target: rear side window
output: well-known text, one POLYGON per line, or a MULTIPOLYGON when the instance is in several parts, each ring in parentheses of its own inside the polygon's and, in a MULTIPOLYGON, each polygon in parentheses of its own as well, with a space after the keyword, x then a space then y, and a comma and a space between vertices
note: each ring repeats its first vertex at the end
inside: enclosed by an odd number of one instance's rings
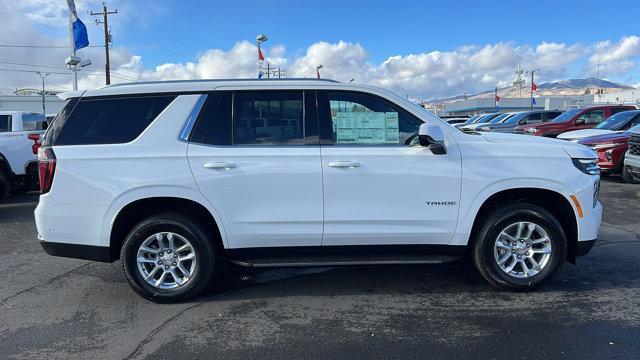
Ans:
POLYGON ((545 114, 547 115, 546 116, 547 120, 551 120, 555 118, 561 114, 561 112, 549 112, 545 114))
POLYGON ((304 120, 303 91, 266 91, 256 92, 235 92, 234 111, 234 144, 239 145, 281 145, 304 144, 304 120))
POLYGON ((527 121, 530 122, 541 122, 542 120, 542 114, 540 113, 532 113, 527 117, 527 121))
POLYGON ((80 145, 125 143, 132 141, 141 134, 162 111, 175 99, 176 95, 160 95, 156 96, 139 96, 112 98, 81 98, 72 110, 68 109, 71 102, 67 103, 54 120, 46 136, 46 145, 80 145))
POLYGON ((22 115, 23 125, 23 131, 43 130, 44 126, 45 118, 43 114, 35 113, 26 113, 22 115))
POLYGON ((0 115, 0 133, 4 132, 8 132, 10 130, 11 122, 11 116, 9 115, 0 115))

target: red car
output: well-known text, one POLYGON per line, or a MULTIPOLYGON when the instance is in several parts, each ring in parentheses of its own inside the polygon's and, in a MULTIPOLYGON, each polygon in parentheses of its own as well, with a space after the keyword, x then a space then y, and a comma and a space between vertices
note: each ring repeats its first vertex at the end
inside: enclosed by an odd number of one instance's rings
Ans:
POLYGON ((564 132, 593 128, 605 119, 616 113, 623 111, 637 109, 633 106, 615 105, 605 105, 601 106, 594 106, 569 110, 563 113, 549 122, 517 126, 513 132, 538 136, 555 137, 564 132))
POLYGON ((624 157, 628 147, 628 141, 631 134, 629 131, 621 133, 616 133, 600 135, 585 138, 578 142, 593 149, 597 153, 598 159, 598 165, 600 166, 602 175, 607 175, 620 173, 625 182, 637 183, 625 170, 624 163, 624 157))

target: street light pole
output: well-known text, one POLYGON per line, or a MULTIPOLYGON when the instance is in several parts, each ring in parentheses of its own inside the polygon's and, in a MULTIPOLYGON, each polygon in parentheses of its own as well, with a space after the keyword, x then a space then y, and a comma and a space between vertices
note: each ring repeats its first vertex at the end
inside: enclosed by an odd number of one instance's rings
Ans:
POLYGON ((42 93, 41 91, 42 97, 42 103, 43 115, 46 119, 46 115, 45 96, 45 78, 51 73, 43 73, 39 71, 36 71, 37 74, 41 77, 42 81, 42 93))
POLYGON ((321 78, 320 73, 320 69, 324 67, 323 66, 322 64, 318 64, 316 67, 317 79, 320 79, 321 78))

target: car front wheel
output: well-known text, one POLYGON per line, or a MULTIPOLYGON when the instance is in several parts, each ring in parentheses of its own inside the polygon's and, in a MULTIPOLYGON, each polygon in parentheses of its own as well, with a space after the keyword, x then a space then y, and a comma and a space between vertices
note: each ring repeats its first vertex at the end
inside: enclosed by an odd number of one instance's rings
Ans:
POLYGON ((526 203, 520 203, 511 205, 497 207, 486 216, 476 235, 473 249, 475 266, 479 272, 489 283, 498 288, 512 290, 528 290, 533 289, 547 282, 564 262, 567 254, 566 236, 561 225, 553 215, 542 207, 526 203))
POLYGON ((179 213, 169 212, 149 217, 137 224, 128 235, 121 250, 121 257, 124 273, 131 287, 143 297, 152 301, 162 303, 183 301, 197 296, 211 281, 215 264, 215 252, 210 232, 199 222, 179 213))

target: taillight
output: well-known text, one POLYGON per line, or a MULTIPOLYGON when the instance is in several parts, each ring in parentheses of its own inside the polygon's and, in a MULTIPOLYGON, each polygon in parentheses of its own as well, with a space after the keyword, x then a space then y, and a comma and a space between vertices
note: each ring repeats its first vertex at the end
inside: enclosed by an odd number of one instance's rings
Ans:
POLYGON ((52 148, 44 148, 40 147, 38 150, 38 162, 39 178, 41 194, 44 194, 50 191, 52 184, 56 166, 56 158, 54 152, 52 148))
POLYGON ((37 155, 38 153, 38 149, 40 148, 41 144, 41 138, 39 134, 29 134, 28 137, 30 140, 34 141, 34 144, 32 146, 32 151, 34 155, 37 155))

